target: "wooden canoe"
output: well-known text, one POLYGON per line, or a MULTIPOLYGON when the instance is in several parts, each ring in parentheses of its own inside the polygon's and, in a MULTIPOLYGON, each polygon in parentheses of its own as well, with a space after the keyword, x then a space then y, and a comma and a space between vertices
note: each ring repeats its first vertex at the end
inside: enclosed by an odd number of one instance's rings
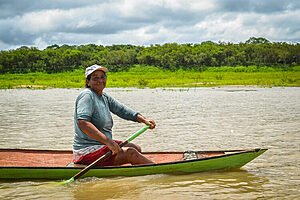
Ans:
MULTIPOLYGON (((172 174, 193 173, 214 170, 227 170, 240 168, 266 151, 268 149, 251 149, 247 150, 208 151, 167 152, 149 152, 143 153, 157 164, 133 166, 131 165, 119 166, 113 166, 94 168, 87 172, 83 177, 92 177, 133 176, 137 176, 155 174, 172 174)), ((68 179, 85 167, 83 166, 78 166, 70 164, 72 157, 72 151, 60 150, 41 150, 19 149, 0 149, 0 179, 58 179, 56 180, 68 179)))

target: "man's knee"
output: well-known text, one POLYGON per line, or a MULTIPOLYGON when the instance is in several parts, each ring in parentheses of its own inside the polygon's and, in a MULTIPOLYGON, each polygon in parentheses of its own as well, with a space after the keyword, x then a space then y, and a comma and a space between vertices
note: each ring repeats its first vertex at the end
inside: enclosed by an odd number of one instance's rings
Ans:
POLYGON ((125 152, 125 153, 127 156, 128 157, 133 158, 131 157, 136 157, 139 153, 137 149, 133 147, 128 147, 125 152))
POLYGON ((126 147, 130 147, 134 148, 139 152, 141 152, 141 147, 138 145, 132 143, 128 143, 130 144, 126 145, 126 147))
POLYGON ((139 145, 135 145, 138 152, 142 152, 141 147, 139 145))

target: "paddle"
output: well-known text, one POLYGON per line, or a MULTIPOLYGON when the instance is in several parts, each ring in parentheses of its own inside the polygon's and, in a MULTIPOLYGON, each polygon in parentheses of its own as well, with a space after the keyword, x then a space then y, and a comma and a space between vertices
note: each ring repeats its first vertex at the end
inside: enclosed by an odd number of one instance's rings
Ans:
MULTIPOLYGON (((113 153, 110 151, 108 152, 99 158, 89 165, 72 177, 70 179, 63 182, 61 183, 63 184, 67 184, 73 182, 78 179, 86 173, 98 163, 109 157, 113 153)), ((120 144, 120 147, 122 147, 124 146, 133 140, 148 129, 149 129, 149 127, 148 125, 142 128, 138 131, 125 140, 125 141, 120 144)))

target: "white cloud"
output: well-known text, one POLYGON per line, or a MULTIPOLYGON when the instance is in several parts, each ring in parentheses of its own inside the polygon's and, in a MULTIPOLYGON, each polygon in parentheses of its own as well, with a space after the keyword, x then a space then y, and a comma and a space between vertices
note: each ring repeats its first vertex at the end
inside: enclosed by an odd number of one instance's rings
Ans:
POLYGON ((145 45, 170 42, 187 43, 196 43, 209 40, 235 42, 245 41, 250 37, 263 37, 275 41, 300 42, 299 26, 300 4, 295 0, 282 1, 278 0, 268 0, 260 2, 253 0, 236 1, 232 0, 159 0, 155 1, 141 0, 126 0, 104 1, 97 0, 87 1, 55 0, 51 1, 43 0, 33 0, 31 5, 24 1, 4 0, 0 3, 0 8, 5 10, 0 15, 0 49, 6 49, 24 45, 30 46, 35 45, 41 48, 54 44, 81 44, 92 43, 109 45, 118 43, 125 44, 145 45))
POLYGON ((18 25, 19 29, 23 31, 31 34, 48 32, 51 31, 55 31, 57 27, 60 23, 61 19, 65 19, 63 18, 68 14, 60 10, 46 10, 48 11, 43 11, 28 13, 22 16, 18 22, 18 25))
POLYGON ((244 15, 222 14, 215 14, 209 16, 203 21, 195 25, 195 29, 202 33, 201 36, 203 40, 221 41, 228 40, 232 42, 238 42, 238 41, 247 39, 249 36, 253 35, 257 35, 257 31, 251 27, 246 28, 243 24, 243 20, 246 16, 246 18, 251 17, 251 14, 244 15))
POLYGON ((40 47, 42 49, 46 48, 48 46, 47 41, 43 40, 45 39, 41 37, 39 37, 35 39, 33 43, 34 45, 35 46, 40 47))

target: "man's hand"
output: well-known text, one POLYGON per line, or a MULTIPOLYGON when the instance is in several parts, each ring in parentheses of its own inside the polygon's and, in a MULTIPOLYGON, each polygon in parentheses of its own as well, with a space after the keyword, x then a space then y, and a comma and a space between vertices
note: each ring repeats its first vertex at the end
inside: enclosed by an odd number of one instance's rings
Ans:
POLYGON ((139 123, 143 123, 150 126, 150 129, 154 129, 156 126, 156 125, 155 121, 151 119, 149 120, 145 118, 145 117, 140 114, 137 115, 137 120, 139 123))
POLYGON ((122 151, 120 147, 117 143, 112 140, 109 140, 107 144, 106 144, 108 148, 112 151, 112 155, 118 154, 121 150, 122 151))

